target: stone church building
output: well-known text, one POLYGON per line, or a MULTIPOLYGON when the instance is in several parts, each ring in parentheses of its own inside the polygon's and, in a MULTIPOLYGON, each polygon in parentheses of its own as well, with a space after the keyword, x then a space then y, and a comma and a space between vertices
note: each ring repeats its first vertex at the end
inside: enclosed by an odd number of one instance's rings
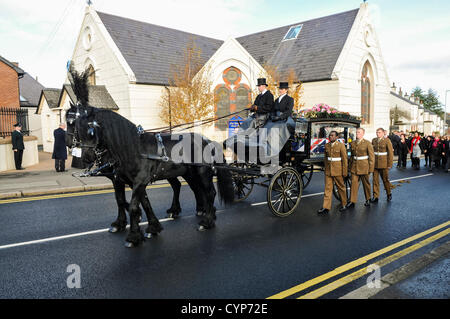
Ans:
MULTIPOLYGON (((104 86, 117 105, 117 112, 147 129, 164 126, 159 117, 159 101, 169 83, 171 65, 178 64, 190 38, 202 52, 205 65, 210 68, 215 92, 219 98, 215 109, 218 116, 248 107, 254 98, 256 79, 264 72, 262 66, 268 64, 276 66, 281 75, 292 69, 303 84, 304 92, 302 100, 306 108, 322 102, 361 117, 368 138, 375 136, 375 130, 379 127, 389 128, 390 83, 375 29, 371 22, 367 3, 363 3, 358 9, 301 22, 223 41, 96 11, 91 7, 87 7, 72 58, 77 69, 91 68, 94 72, 90 80, 91 84, 104 86)), ((227 121, 221 121, 209 129, 208 137, 219 140, 227 136, 227 121)))

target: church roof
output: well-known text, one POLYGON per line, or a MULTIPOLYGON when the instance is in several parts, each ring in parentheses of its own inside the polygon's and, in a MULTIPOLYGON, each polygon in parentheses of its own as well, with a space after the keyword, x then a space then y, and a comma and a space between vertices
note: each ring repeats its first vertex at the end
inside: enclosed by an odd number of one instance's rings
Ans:
POLYGON ((152 84, 167 85, 171 69, 171 65, 175 65, 179 63, 183 57, 183 51, 187 46, 189 40, 194 39, 195 43, 201 50, 201 55, 205 63, 217 50, 223 43, 223 41, 160 26, 104 13, 97 12, 104 25, 111 36, 134 73, 138 83, 145 83, 152 84))
MULTIPOLYGON (((326 80, 331 79, 332 73, 353 25, 359 9, 310 20, 236 38, 239 43, 247 50, 252 57, 262 65, 268 64, 277 66, 280 73, 286 75, 290 68, 295 71, 299 79, 303 82, 326 80), (291 26, 303 25, 296 39, 283 40, 291 26)), ((171 65, 175 65, 180 62, 189 39, 193 38, 198 46, 202 51, 202 57, 206 63, 225 41, 219 40, 164 27, 104 13, 96 12, 134 73, 138 83, 167 85, 170 74, 171 65)))
POLYGON ((353 10, 328 16, 289 25, 237 38, 236 40, 262 65, 267 64, 277 66, 280 74, 287 74, 290 68, 295 71, 299 79, 304 82, 327 80, 331 79, 332 73, 353 25, 359 9, 353 10), (283 40, 290 28, 299 25, 303 25, 296 39, 288 40, 283 40))

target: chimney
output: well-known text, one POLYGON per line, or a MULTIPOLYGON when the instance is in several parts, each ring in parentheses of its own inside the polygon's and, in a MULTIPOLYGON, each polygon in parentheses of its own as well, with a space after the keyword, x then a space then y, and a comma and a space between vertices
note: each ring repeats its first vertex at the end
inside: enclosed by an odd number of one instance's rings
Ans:
POLYGON ((393 82, 393 84, 391 88, 391 91, 395 93, 396 93, 396 89, 397 89, 395 85, 395 82, 393 82))
POLYGON ((19 63, 17 62, 11 62, 14 66, 19 67, 19 63))
POLYGON ((402 88, 400 86, 399 91, 398 95, 399 94, 401 96, 403 96, 402 88))

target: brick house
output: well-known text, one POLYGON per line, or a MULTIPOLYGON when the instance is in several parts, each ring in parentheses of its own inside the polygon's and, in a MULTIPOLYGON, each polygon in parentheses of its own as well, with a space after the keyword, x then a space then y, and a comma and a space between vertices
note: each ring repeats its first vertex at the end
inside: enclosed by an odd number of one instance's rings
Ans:
POLYGON ((0 56, 0 107, 19 108, 20 106, 20 99, 19 80, 25 73, 22 69, 18 67, 17 63, 13 63, 0 56))

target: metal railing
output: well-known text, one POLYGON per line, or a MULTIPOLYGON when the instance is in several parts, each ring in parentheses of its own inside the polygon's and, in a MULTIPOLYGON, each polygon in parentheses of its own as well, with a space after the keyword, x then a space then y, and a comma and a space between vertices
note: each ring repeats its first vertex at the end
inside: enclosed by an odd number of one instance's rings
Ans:
POLYGON ((21 130, 24 135, 29 135, 29 128, 28 109, 22 109, 18 108, 4 107, 0 106, 0 137, 6 137, 11 136, 11 134, 14 129, 14 124, 19 122, 22 126, 22 130, 21 130))

